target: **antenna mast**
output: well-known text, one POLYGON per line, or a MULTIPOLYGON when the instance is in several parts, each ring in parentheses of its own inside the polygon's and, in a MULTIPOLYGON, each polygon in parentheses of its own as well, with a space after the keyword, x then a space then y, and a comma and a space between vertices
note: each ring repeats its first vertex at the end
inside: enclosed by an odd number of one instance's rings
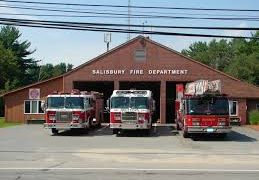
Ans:
POLYGON ((131 37, 129 36, 131 36, 130 31, 131 27, 130 26, 130 22, 131 8, 131 0, 128 0, 128 29, 129 31, 127 36, 127 40, 129 41, 131 37))

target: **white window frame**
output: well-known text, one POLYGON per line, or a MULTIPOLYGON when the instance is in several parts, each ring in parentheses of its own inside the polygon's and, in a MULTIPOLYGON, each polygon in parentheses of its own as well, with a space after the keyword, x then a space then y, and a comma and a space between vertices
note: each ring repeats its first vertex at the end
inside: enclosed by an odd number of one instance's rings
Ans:
POLYGON ((232 106, 234 101, 236 104, 236 114, 231 114, 231 111, 229 112, 230 116, 238 116, 238 108, 239 110, 238 105, 238 101, 234 100, 230 100, 229 103, 229 109, 230 111, 231 104, 232 102, 232 106))
POLYGON ((46 114, 43 112, 44 113, 39 113, 39 102, 43 101, 41 100, 24 100, 24 114, 46 114), (36 101, 37 103, 37 112, 35 113, 31 113, 32 111, 32 101, 36 101), (25 102, 26 102, 29 101, 30 103, 30 113, 26 113, 25 110, 25 102))
POLYGON ((146 48, 141 49, 143 48, 139 49, 135 49, 134 52, 134 61, 138 63, 142 63, 146 62, 147 58, 147 52, 146 48), (140 57, 136 56, 138 52, 143 52, 144 56, 142 57, 140 57))

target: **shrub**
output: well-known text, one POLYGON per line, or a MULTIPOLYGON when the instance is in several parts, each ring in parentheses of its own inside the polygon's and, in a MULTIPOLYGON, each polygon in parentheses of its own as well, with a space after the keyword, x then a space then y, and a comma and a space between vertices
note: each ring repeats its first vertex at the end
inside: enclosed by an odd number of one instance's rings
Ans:
POLYGON ((257 110, 251 110, 253 111, 249 112, 249 120, 250 124, 255 125, 259 125, 259 111, 257 110))

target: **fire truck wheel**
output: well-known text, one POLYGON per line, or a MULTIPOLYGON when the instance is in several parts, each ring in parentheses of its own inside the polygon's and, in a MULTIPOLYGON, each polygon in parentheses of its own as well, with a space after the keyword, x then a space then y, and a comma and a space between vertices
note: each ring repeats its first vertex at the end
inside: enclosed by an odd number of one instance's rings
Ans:
POLYGON ((113 129, 113 134, 116 134, 117 135, 119 131, 119 129, 113 129))
POLYGON ((58 134, 58 130, 54 128, 52 128, 51 131, 53 135, 57 135, 58 134))
POLYGON ((222 139, 226 138, 227 134, 228 133, 221 133, 223 134, 218 134, 218 137, 222 139))
POLYGON ((145 129, 144 132, 146 136, 149 136, 150 134, 150 129, 145 129))
POLYGON ((183 137, 185 138, 189 138, 190 137, 188 132, 187 131, 183 131, 183 137))

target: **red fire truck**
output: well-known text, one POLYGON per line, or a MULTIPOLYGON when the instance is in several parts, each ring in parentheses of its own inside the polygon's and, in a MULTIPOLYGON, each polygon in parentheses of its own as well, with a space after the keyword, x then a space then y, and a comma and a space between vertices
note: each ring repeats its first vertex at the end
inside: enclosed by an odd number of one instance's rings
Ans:
POLYGON ((70 93, 61 93, 55 92, 47 96, 46 101, 42 105, 45 112, 45 120, 44 127, 51 130, 53 134, 57 134, 61 130, 66 130, 79 129, 77 130, 89 129, 90 127, 100 125, 103 118, 103 94, 96 92, 90 92, 75 90, 70 93))
POLYGON ((175 103, 176 123, 178 130, 183 130, 183 137, 186 138, 191 135, 199 133, 199 134, 208 133, 213 134, 217 134, 222 137, 225 137, 227 133, 231 130, 229 119, 229 103, 228 99, 226 95, 221 94, 221 84, 220 80, 211 81, 205 80, 199 80, 194 82, 186 84, 185 89, 183 84, 177 84, 176 88, 176 92, 177 96, 175 103))
POLYGON ((118 134, 122 130, 137 130, 139 129, 145 131, 148 135, 152 125, 152 115, 155 108, 154 101, 152 97, 152 92, 148 90, 114 90, 110 100, 108 100, 107 104, 110 110, 110 128, 112 128, 114 134, 118 134))

